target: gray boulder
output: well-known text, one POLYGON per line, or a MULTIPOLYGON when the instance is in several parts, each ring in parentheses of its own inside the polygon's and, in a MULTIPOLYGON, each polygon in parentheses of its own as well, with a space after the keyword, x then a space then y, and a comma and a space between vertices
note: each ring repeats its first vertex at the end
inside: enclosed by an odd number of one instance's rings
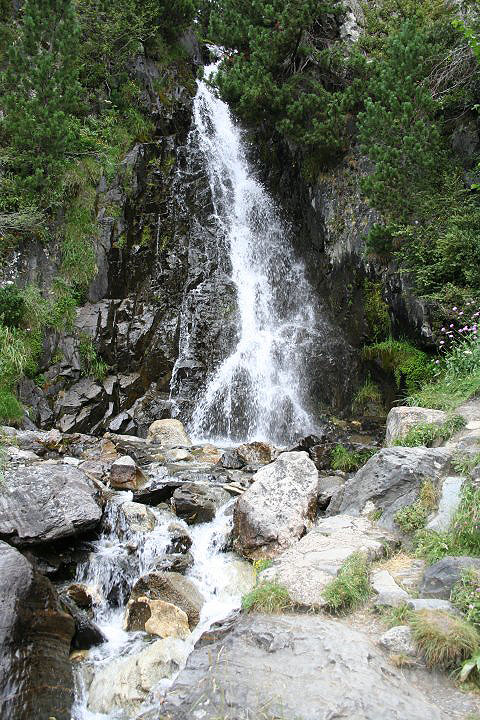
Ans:
POLYGON ((430 409, 419 407, 409 407, 403 406, 392 408, 387 417, 385 445, 389 446, 393 445, 394 441, 403 437, 413 427, 420 424, 432 424, 441 425, 447 420, 447 414, 443 411, 430 409))
POLYGON ((73 465, 40 463, 5 472, 3 486, 0 495, 0 536, 17 545, 37 544, 77 535, 95 528, 101 519, 102 512, 95 499, 95 491, 91 480, 81 471, 73 465))
POLYGON ((230 496, 224 489, 205 484, 204 483, 186 483, 174 491, 172 501, 172 505, 177 516, 183 519, 190 525, 207 522, 211 521, 220 507, 229 501, 230 496))
POLYGON ((74 634, 75 626, 73 617, 62 609, 56 592, 50 581, 35 571, 29 561, 15 549, 0 541, 0 717, 13 720, 27 720, 54 717, 58 720, 70 720, 74 695, 72 669, 69 661, 70 645, 74 634))
POLYGON ((473 569, 480 573, 480 558, 461 556, 446 556, 434 564, 426 568, 420 588, 420 596, 424 598, 432 598, 436 599, 449 600, 453 586, 460 580, 463 572, 469 569, 473 569))
POLYGON ((164 448, 187 447, 191 447, 192 443, 186 432, 182 422, 176 419, 164 419, 153 422, 149 428, 147 438, 147 443, 156 444, 164 448))
POLYGON ((247 615, 225 630, 221 628, 199 642, 166 697, 162 710, 163 720, 210 720, 226 716, 240 720, 263 717, 266 708, 268 717, 294 718, 298 720, 326 720, 336 718, 370 720, 448 720, 446 716, 418 690, 404 678, 402 671, 391 666, 380 651, 373 646, 366 636, 342 623, 314 615, 247 615))
POLYGON ((383 634, 379 640, 379 645, 389 652, 394 654, 398 654, 409 657, 416 657, 417 653, 414 642, 411 628, 408 626, 395 626, 383 634))
POLYGON ((397 511, 415 502, 419 495, 420 488, 425 480, 431 480, 439 486, 442 476, 447 473, 452 451, 443 448, 431 449, 421 447, 409 448, 397 447, 382 450, 368 461, 345 485, 343 497, 338 512, 354 515, 362 513, 367 502, 373 503, 374 507, 383 512, 377 523, 391 530, 395 528, 394 517, 397 511))
POLYGON ((234 513, 234 533, 237 548, 247 557, 265 554, 273 555, 278 554, 298 540, 309 525, 316 509, 318 484, 318 470, 305 452, 285 452, 276 461, 260 469, 253 477, 254 482, 237 501, 234 513))
POLYGON ((299 606, 318 609, 326 604, 322 594, 325 586, 335 578, 343 562, 356 552, 362 552, 371 561, 382 558, 388 547, 393 547, 395 542, 391 534, 377 527, 366 518, 341 515, 336 517, 319 520, 313 529, 276 559, 271 567, 264 571, 260 576, 261 580, 274 580, 286 588, 292 601, 299 606))

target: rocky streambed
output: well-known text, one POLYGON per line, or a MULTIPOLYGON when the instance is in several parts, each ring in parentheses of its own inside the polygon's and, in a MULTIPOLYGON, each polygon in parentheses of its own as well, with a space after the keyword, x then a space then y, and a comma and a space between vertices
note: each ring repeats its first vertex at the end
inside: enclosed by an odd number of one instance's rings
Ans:
MULTIPOLYGON (((356 473, 332 473, 327 462, 328 449, 339 437, 331 427, 286 449, 256 442, 230 449, 192 445, 178 420, 155 421, 146 438, 108 434, 101 439, 85 435, 1 429, 7 457, 0 494, 0 677, 1 717, 24 720, 34 717, 61 720, 249 720, 253 718, 317 720, 338 717, 366 720, 463 719, 480 708, 475 696, 460 692, 445 675, 428 672, 406 625, 386 632, 377 610, 406 603, 450 613, 449 593, 462 568, 475 559, 447 558, 427 569, 422 561, 397 551, 406 540, 392 521, 397 510, 413 503, 426 477, 438 487, 440 503, 428 520, 437 528, 449 522, 459 497, 452 492, 452 457, 459 447, 475 452, 479 444, 480 408, 473 403, 463 410, 468 427, 441 449, 383 447, 356 473), (337 575, 344 561, 359 551, 368 558, 373 594, 371 603, 359 616, 334 618, 325 613, 324 587, 337 575), (241 598, 257 583, 271 583, 287 589, 292 608, 284 614, 241 613, 241 598), (272 564, 256 577, 250 561, 269 558, 272 564), (392 659, 400 655, 411 660, 400 668, 392 659)), ((410 409, 395 409, 389 417, 387 437, 390 444, 412 421, 410 409)))

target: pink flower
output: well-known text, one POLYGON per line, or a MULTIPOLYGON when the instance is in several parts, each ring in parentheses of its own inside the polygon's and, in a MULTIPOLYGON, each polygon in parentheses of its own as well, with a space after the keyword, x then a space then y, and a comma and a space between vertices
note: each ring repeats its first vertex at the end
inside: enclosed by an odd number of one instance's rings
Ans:
POLYGON ((441 342, 440 340, 440 345, 444 345, 445 343, 446 342, 442 340, 441 342))
POLYGON ((453 311, 457 311, 458 309, 456 306, 452 308, 453 311))
POLYGON ((450 328, 454 328, 454 324, 450 324, 449 328, 450 326, 450 328))

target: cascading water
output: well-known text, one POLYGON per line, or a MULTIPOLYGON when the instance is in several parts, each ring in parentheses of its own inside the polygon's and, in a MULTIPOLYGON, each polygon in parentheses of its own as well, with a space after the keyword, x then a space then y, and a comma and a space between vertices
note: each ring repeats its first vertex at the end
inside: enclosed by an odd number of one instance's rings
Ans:
MULTIPOLYGON (((174 518, 169 512, 149 508, 147 512, 155 527, 149 529, 127 522, 125 508, 131 506, 132 493, 120 492, 107 502, 103 521, 105 529, 99 539, 92 544, 92 551, 87 561, 78 567, 77 580, 89 588, 94 598, 93 617, 107 639, 105 643, 89 651, 87 659, 76 666, 76 700, 73 712, 73 720, 132 720, 143 715, 151 707, 157 707, 163 694, 183 665, 200 635, 215 622, 224 618, 233 610, 239 607, 242 594, 252 585, 252 575, 250 565, 224 550, 232 525, 231 502, 219 510, 214 521, 189 528, 192 544, 193 565, 187 575, 198 588, 205 600, 198 625, 186 641, 174 639, 176 671, 163 678, 157 667, 152 690, 140 703, 134 686, 126 692, 122 686, 121 673, 132 672, 133 665, 127 665, 130 659, 140 658, 142 653, 160 639, 142 632, 128 632, 124 629, 125 605, 133 585, 138 578, 156 569, 156 563, 165 556, 172 539, 168 527, 174 518), (110 692, 116 682, 119 692, 110 692)), ((177 526, 187 527, 180 519, 174 519, 177 526)))
MULTIPOLYGON (((306 434, 314 429, 314 422, 305 408, 306 403, 302 393, 302 378, 306 371, 305 362, 311 352, 312 338, 315 334, 315 306, 302 264, 294 257, 289 238, 289 231, 273 201, 255 175, 247 159, 241 131, 236 125, 227 105, 219 99, 208 83, 218 67, 214 64, 205 69, 205 80, 200 82, 194 104, 194 127, 189 142, 202 151, 211 190, 218 241, 225 244, 225 250, 230 256, 233 282, 236 288, 239 319, 238 340, 232 353, 214 370, 197 400, 189 428, 195 438, 222 442, 260 439, 283 442, 300 433, 306 434)), ((180 341, 180 362, 190 355, 188 327, 183 326, 180 341)), ((178 381, 174 372, 171 392, 174 398, 178 381)))

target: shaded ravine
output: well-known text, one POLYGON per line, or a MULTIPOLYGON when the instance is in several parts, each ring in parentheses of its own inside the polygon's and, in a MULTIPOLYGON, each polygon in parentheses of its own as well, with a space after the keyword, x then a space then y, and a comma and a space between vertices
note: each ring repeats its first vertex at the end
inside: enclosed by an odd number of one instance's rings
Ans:
MULTIPOLYGON (((213 204, 213 225, 216 229, 217 240, 230 260, 232 281, 235 291, 238 321, 237 338, 232 350, 207 377, 206 384, 199 392, 189 427, 192 436, 198 441, 212 441, 224 444, 234 441, 269 440, 282 444, 301 432, 305 434, 315 429, 315 422, 308 409, 306 374, 314 342, 318 342, 321 330, 317 322, 317 308, 301 262, 294 256, 289 229, 274 202, 257 178, 247 159, 247 147, 228 107, 216 94, 207 81, 215 74, 217 64, 205 68, 205 80, 199 82, 194 104, 194 126, 189 139, 193 156, 200 150, 208 178, 213 204)), ((191 342, 193 319, 185 306, 182 312, 179 356, 172 380, 172 397, 182 396, 182 377, 178 371, 195 352, 191 342)))

